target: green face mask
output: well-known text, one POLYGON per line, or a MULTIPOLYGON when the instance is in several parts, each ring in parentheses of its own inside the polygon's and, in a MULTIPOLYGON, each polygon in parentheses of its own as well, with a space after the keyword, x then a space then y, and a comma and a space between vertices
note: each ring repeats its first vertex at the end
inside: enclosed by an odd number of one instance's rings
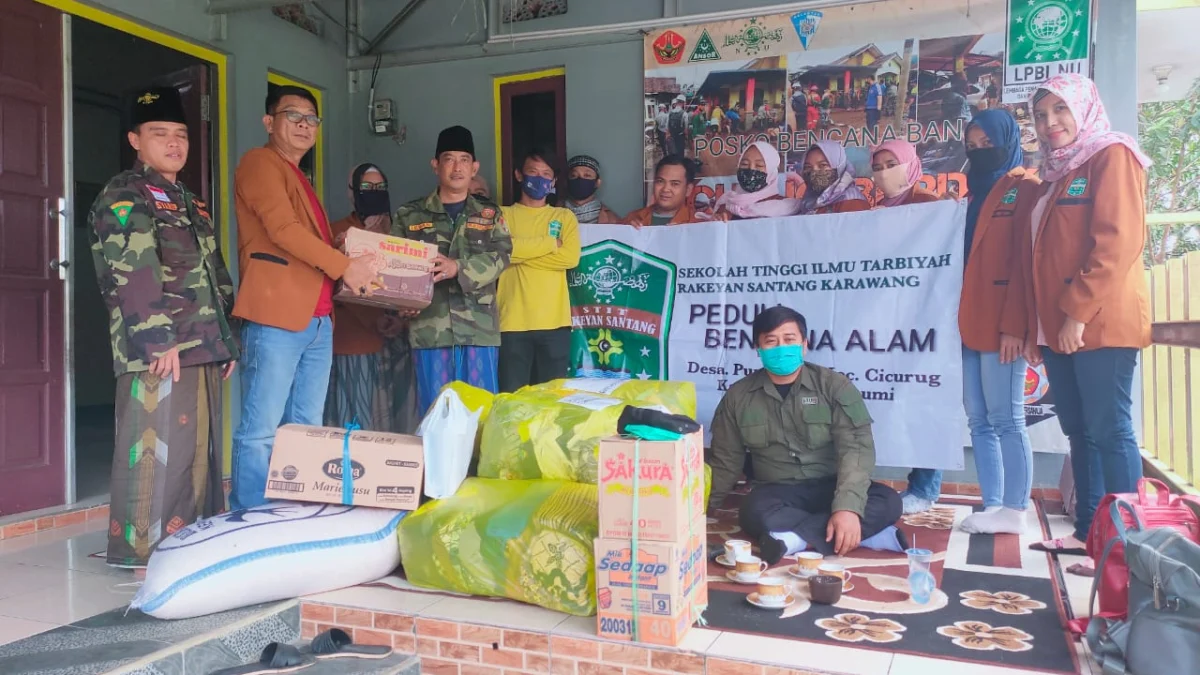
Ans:
POLYGON ((626 432, 642 440, 653 441, 672 441, 681 439, 683 437, 681 434, 655 427, 644 425, 627 425, 626 432))

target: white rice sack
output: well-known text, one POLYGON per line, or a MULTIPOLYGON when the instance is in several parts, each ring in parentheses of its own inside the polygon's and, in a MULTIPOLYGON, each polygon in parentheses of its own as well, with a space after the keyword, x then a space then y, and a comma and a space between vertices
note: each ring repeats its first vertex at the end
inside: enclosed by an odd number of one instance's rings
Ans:
POLYGON ((160 619, 191 618, 255 604, 297 597, 371 582, 390 574, 399 564, 400 556, 395 532, 406 511, 339 505, 274 501, 250 509, 226 513, 188 525, 162 542, 149 560, 145 581, 130 606, 160 619))

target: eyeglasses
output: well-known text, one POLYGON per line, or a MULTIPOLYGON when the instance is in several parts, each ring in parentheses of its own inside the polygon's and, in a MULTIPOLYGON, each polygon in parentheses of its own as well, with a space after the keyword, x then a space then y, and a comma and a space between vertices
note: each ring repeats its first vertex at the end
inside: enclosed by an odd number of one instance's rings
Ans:
POLYGON ((358 186, 358 191, 386 191, 389 185, 385 182, 380 182, 376 183, 363 181, 358 186))
POLYGON ((293 110, 277 111, 274 115, 284 115, 289 122, 297 124, 303 121, 312 127, 319 127, 322 121, 322 117, 315 115, 307 115, 293 110))

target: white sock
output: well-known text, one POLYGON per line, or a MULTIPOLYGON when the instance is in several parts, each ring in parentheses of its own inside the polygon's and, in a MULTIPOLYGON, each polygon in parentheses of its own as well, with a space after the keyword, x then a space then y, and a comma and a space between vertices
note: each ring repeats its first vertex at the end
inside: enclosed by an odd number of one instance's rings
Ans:
POLYGON ((1025 531, 1026 523, 1026 511, 1003 507, 998 510, 973 514, 964 520, 961 525, 961 530, 975 534, 1021 534, 1025 531))
POLYGON ((770 532, 771 537, 784 543, 787 549, 784 555, 793 555, 807 548, 806 542, 794 532, 770 532))
POLYGON ((907 515, 924 512, 930 510, 935 502, 918 497, 912 494, 905 494, 902 498, 903 514, 907 515))

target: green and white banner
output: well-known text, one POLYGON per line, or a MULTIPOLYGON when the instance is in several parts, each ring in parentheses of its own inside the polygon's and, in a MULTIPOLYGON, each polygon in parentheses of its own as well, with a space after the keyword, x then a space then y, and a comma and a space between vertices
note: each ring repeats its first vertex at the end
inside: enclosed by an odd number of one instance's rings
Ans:
POLYGON ((963 274, 963 229, 966 202, 945 201, 859 213, 641 228, 591 225, 581 228, 584 248, 579 268, 569 273, 574 328, 572 361, 579 375, 625 378, 689 380, 697 386, 700 419, 707 427, 717 403, 731 384, 762 367, 750 337, 753 318, 761 309, 783 303, 806 315, 810 338, 805 359, 844 372, 861 390, 873 415, 879 465, 963 469, 965 422, 962 404, 961 345, 956 321, 963 274))
POLYGON ((1040 84, 1059 74, 1072 73, 1090 76, 1091 16, 1091 0, 1009 0, 1006 40, 1004 86, 1002 102, 1014 104, 1026 102, 1040 84))

